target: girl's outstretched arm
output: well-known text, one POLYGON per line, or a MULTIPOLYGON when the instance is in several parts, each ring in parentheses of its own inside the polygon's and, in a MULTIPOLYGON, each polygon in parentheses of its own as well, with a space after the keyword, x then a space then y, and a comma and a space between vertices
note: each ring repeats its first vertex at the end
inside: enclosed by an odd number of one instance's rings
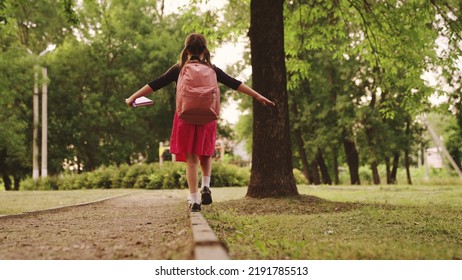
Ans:
POLYGON ((254 98, 258 101, 264 106, 268 105, 275 106, 275 103, 272 101, 263 96, 254 90, 243 83, 241 83, 237 89, 238 91, 248 95, 254 98))
POLYGON ((133 94, 128 98, 125 101, 128 106, 132 106, 132 104, 136 99, 140 97, 145 96, 153 91, 151 87, 148 85, 146 85, 133 94))

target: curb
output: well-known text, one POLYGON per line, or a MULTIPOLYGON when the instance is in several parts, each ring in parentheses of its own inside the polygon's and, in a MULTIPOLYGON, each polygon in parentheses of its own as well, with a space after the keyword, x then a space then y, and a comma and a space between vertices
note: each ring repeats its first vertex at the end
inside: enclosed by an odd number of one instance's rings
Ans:
POLYGON ((83 206, 99 203, 109 200, 117 198, 127 196, 132 194, 122 194, 124 195, 119 195, 100 199, 98 200, 87 202, 77 204, 61 206, 57 207, 33 211, 27 211, 22 213, 16 214, 12 214, 0 215, 0 219, 5 218, 9 218, 22 217, 33 214, 38 214, 56 211, 61 210, 68 208, 78 207, 83 206))
POLYGON ((200 212, 190 212, 190 218, 193 235, 194 243, 194 256, 196 260, 229 260, 230 258, 223 244, 217 237, 200 212))

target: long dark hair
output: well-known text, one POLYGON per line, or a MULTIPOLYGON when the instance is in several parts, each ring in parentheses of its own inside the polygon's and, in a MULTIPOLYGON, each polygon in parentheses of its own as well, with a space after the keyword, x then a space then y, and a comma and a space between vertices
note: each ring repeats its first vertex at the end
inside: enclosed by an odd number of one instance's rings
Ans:
POLYGON ((201 62, 208 65, 208 66, 212 67, 209 50, 207 49, 207 45, 205 37, 202 34, 192 33, 186 37, 183 50, 181 51, 179 65, 181 70, 188 60, 188 50, 191 55, 199 58, 203 53, 203 57, 201 62))

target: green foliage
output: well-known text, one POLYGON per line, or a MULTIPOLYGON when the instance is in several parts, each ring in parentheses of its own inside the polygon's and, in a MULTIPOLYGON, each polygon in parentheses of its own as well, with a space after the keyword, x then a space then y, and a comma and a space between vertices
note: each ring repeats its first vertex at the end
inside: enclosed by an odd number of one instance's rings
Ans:
POLYGON ((7 176, 13 175, 23 177, 31 165, 30 160, 32 156, 28 148, 31 141, 32 113, 27 109, 32 102, 32 78, 33 60, 32 56, 25 55, 26 49, 15 40, 14 29, 11 23, 4 25, 0 30, 0 71, 2 74, 0 77, 0 106, 2 109, 0 112, 0 122, 2 126, 0 133, 0 174, 7 176), (30 85, 29 89, 24 85, 30 85))
MULTIPOLYGON (((126 107, 123 100, 146 83, 165 72, 178 58, 186 33, 201 32, 206 34, 211 50, 227 40, 236 41, 248 35, 251 0, 231 0, 223 9, 201 8, 205 0, 193 0, 175 15, 163 15, 161 1, 147 0, 76 1, 72 0, 17 1, 5 0, 0 2, 0 106, 5 109, 0 112, 0 172, 22 176, 30 173, 33 70, 35 64, 48 67, 49 77, 49 150, 49 174, 58 175, 69 171, 62 168, 63 159, 82 170, 97 170, 102 173, 96 177, 69 179, 64 185, 66 189, 100 186, 104 188, 162 188, 164 181, 184 185, 184 178, 172 171, 171 177, 149 179, 151 175, 115 176, 111 166, 118 165, 122 174, 129 172, 129 164, 156 161, 158 143, 169 138, 174 108, 174 87, 170 86, 154 93, 155 106, 133 110, 126 107), (43 56, 38 56, 50 43, 57 46, 53 52, 43 56)), ((456 114, 457 121, 446 134, 445 140, 451 153, 460 160, 461 123, 460 70, 455 62, 460 54, 461 7, 459 1, 364 1, 352 0, 330 1, 301 1, 285 1, 285 46, 292 131, 300 130, 308 161, 314 160, 317 151, 322 151, 330 171, 335 158, 342 166, 345 161, 341 143, 346 136, 359 148, 361 164, 367 165, 374 161, 382 163, 395 154, 412 153, 418 144, 423 143, 421 126, 413 120, 419 112, 431 110, 426 98, 436 90, 445 94, 445 87, 431 88, 420 78, 424 70, 435 70, 454 89, 444 110, 448 114, 456 114), (448 46, 436 49, 435 40, 448 40, 448 46)), ((235 129, 239 139, 245 139, 250 153, 252 145, 252 114, 243 116, 235 129)), ((252 99, 244 98, 240 104, 245 112, 252 106, 252 99)), ((294 151, 296 167, 302 168, 297 146, 294 151)), ((367 183, 368 169, 363 168, 362 175, 367 183)), ((232 71, 242 72, 242 65, 235 65, 232 71)), ((219 131, 231 135, 228 128, 219 131)))
POLYGON ((299 185, 303 185, 308 184, 308 182, 305 176, 302 171, 298 170, 299 169, 294 169, 293 172, 296 184, 299 185))
MULTIPOLYGON (((292 108, 291 112, 292 130, 302 131, 303 147, 297 147, 294 154, 299 156, 298 149, 304 148, 307 154, 307 162, 313 160, 318 150, 322 150, 330 166, 334 160, 333 157, 338 157, 343 139, 347 136, 359 148, 361 164, 379 163, 385 161, 394 154, 410 153, 423 141, 420 125, 412 120, 421 112, 428 109, 428 96, 435 91, 429 88, 420 77, 427 67, 443 66, 454 62, 453 58, 439 59, 435 50, 435 41, 443 25, 452 23, 450 19, 438 20, 437 12, 443 10, 448 13, 451 6, 447 6, 423 1, 402 2, 398 1, 378 1, 372 2, 346 0, 337 2, 325 1, 286 1, 285 20, 285 46, 288 75, 289 103, 292 108)), ((368 172, 362 171, 368 182, 368 172)), ((452 13, 460 13, 457 6, 452 13)))
POLYGON ((112 1, 110 5, 88 1, 77 8, 80 24, 76 31, 77 36, 69 37, 51 56, 49 63, 51 83, 49 89, 51 98, 49 102, 50 112, 50 145, 56 147, 50 155, 50 168, 55 173, 62 172, 61 163, 64 158, 86 170, 92 170, 102 165, 133 163, 138 161, 155 162, 158 156, 157 148, 159 142, 169 138, 174 105, 174 88, 171 86, 153 93, 156 106, 134 110, 126 107, 123 100, 145 84, 163 73, 177 61, 184 35, 179 29, 182 23, 175 15, 162 17, 157 13, 144 13, 152 8, 156 1, 112 1))
POLYGON ((169 162, 163 164, 159 171, 152 174, 147 177, 148 181, 146 187, 148 189, 162 189, 179 188, 183 188, 187 187, 186 178, 186 169, 184 164, 178 163, 167 163, 169 162))
POLYGON ((237 166, 218 163, 213 165, 212 172, 211 185, 219 187, 224 186, 244 186, 248 185, 249 181, 250 173, 247 168, 242 168, 237 166))
MULTIPOLYGON (((115 189, 119 188, 128 189, 166 189, 187 188, 185 163, 179 163, 165 162, 161 167, 156 163, 148 164, 120 165, 119 167, 113 166, 107 167, 103 166, 91 172, 86 172, 79 174, 63 174, 56 177, 51 176, 44 179, 40 179, 36 181, 30 178, 23 181, 21 185, 21 190, 63 190, 86 189, 115 189)), ((211 185, 215 187, 246 186, 248 183, 250 175, 250 169, 229 164, 215 163, 213 167, 211 185)))

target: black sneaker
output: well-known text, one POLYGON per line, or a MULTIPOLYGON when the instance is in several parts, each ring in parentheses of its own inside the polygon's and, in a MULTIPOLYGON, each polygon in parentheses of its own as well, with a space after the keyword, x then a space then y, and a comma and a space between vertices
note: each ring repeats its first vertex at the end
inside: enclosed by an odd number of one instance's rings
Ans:
POLYGON ((200 212, 201 210, 201 205, 197 203, 193 203, 190 209, 191 212, 200 212))
POLYGON ((201 192, 201 204, 206 205, 208 205, 212 203, 212 199, 211 192, 209 188, 209 187, 204 186, 202 191, 201 192))

